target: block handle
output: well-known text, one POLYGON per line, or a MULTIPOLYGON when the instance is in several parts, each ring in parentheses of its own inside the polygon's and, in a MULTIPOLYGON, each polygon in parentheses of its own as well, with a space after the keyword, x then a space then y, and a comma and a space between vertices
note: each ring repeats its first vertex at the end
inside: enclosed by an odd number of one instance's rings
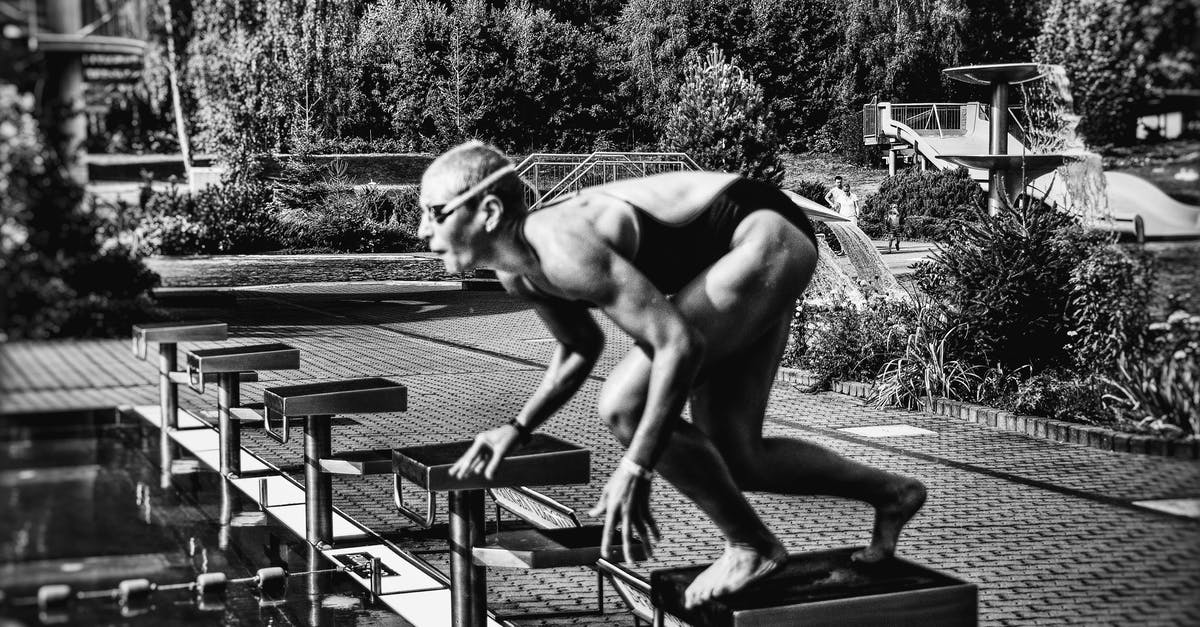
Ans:
POLYGON ((285 444, 289 441, 289 437, 291 422, 290 417, 273 409, 268 404, 265 408, 263 424, 265 432, 267 435, 279 442, 285 444), (277 431, 271 428, 273 418, 281 421, 281 429, 277 431))
POLYGON ((436 493, 432 491, 426 491, 426 510, 423 514, 405 505, 403 498, 401 486, 402 478, 400 474, 393 474, 393 498, 395 506, 400 513, 423 528, 428 528, 432 526, 436 517, 436 493))
POLYGON ((189 387, 198 393, 203 394, 205 390, 205 380, 198 366, 189 359, 186 367, 186 371, 188 378, 188 383, 189 387))

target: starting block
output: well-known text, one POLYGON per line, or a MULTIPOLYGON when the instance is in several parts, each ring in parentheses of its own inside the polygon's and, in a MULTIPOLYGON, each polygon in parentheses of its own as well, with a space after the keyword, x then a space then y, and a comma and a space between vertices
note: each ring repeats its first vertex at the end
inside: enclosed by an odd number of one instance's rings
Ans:
POLYGON ((218 384, 217 413, 220 436, 220 473, 226 477, 233 478, 241 474, 240 460, 237 453, 240 448, 242 423, 246 421, 244 415, 240 415, 240 385, 242 374, 262 370, 300 369, 299 350, 286 344, 271 343, 248 346, 238 346, 189 351, 186 355, 186 368, 189 385, 199 393, 203 393, 206 381, 215 376, 218 384))
POLYGON ((330 548, 334 540, 331 474, 369 474, 390 472, 390 451, 354 451, 338 454, 332 452, 332 419, 335 414, 405 411, 407 407, 407 390, 403 385, 383 378, 366 378, 268 388, 264 392, 265 423, 268 435, 283 443, 287 443, 292 418, 302 419, 304 426, 305 490, 305 525, 307 541, 315 547, 330 548), (278 432, 270 427, 274 418, 281 422, 278 432))
POLYGON ((754 627, 794 625, 817 626, 859 626, 963 627, 977 625, 977 586, 899 558, 893 558, 874 564, 862 564, 851 560, 851 554, 862 547, 853 547, 792 555, 781 569, 739 593, 715 599, 697 608, 687 609, 684 605, 684 590, 707 565, 653 571, 650 584, 652 601, 656 607, 696 627, 754 627))
POLYGON ((448 491, 451 604, 454 627, 482 627, 486 622, 487 583, 485 565, 528 566, 561 565, 565 558, 576 564, 581 553, 591 553, 593 561, 599 557, 599 546, 584 547, 576 538, 553 538, 537 534, 510 538, 514 543, 507 548, 487 546, 484 531, 484 489, 516 486, 584 484, 590 480, 590 451, 544 434, 535 434, 529 442, 510 453, 499 466, 493 480, 479 475, 460 480, 450 476, 449 469, 472 445, 472 441, 402 448, 393 451, 394 497, 401 513, 424 527, 431 524, 435 514, 434 492, 448 491), (427 509, 424 515, 405 506, 401 497, 400 479, 405 479, 428 492, 427 509))

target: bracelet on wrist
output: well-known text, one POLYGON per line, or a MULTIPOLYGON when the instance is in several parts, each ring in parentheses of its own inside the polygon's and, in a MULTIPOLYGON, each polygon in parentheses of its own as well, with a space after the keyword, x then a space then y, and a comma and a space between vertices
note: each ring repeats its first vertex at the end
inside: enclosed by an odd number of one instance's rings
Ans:
POLYGON ((618 466, 636 477, 649 481, 653 479, 655 475, 654 471, 645 468, 628 457, 622 457, 618 466))
POLYGON ((517 432, 518 436, 518 442, 525 445, 532 437, 533 433, 531 428, 519 422, 516 418, 512 418, 507 423, 508 425, 513 427, 517 432))

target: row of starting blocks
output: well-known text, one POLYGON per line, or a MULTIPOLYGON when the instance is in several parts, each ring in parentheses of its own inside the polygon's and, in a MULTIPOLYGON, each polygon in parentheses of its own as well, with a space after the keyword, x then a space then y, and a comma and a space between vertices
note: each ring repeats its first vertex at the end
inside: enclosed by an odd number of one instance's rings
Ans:
POLYGON ((660 625, 732 626, 737 625, 975 625, 977 592, 975 586, 897 558, 874 565, 858 565, 848 558, 855 548, 795 555, 781 571, 738 594, 691 609, 683 606, 683 592, 703 566, 654 571, 649 582, 617 563, 620 543, 609 556, 600 554, 602 527, 573 524, 540 524, 537 512, 564 508, 527 486, 578 485, 590 482, 590 451, 541 433, 507 458, 491 480, 478 476, 462 480, 451 478, 448 468, 470 447, 471 441, 376 450, 332 452, 331 433, 334 415, 406 411, 408 393, 403 385, 380 377, 266 388, 262 413, 240 406, 240 382, 256 380, 259 370, 299 369, 299 349, 279 343, 188 351, 185 371, 177 370, 177 342, 226 340, 227 325, 214 321, 141 325, 134 328, 133 351, 145 360, 149 343, 159 345, 160 405, 140 412, 160 428, 164 463, 170 464, 169 443, 181 444, 308 541, 309 545, 337 565, 372 564, 368 569, 350 569, 356 580, 409 621, 418 625, 480 627, 500 622, 487 609, 486 568, 591 566, 608 578, 637 619, 660 625), (393 474, 393 499, 399 513, 426 528, 436 519, 438 491, 445 493, 448 504, 450 579, 400 547, 386 542, 333 507, 331 474, 393 474), (255 423, 280 442, 288 442, 293 421, 304 426, 304 480, 302 495, 293 479, 240 446, 241 426, 255 423), (212 382, 218 388, 217 430, 178 409, 177 385, 184 382, 199 392, 212 382), (486 537, 484 494, 490 492, 494 501, 539 528, 500 532, 486 537), (427 493, 423 512, 403 501, 401 481, 409 481, 427 493), (335 519, 364 533, 349 541, 335 530, 335 519), (303 524, 287 512, 303 511, 303 524), (184 432, 200 428, 200 437, 184 432))

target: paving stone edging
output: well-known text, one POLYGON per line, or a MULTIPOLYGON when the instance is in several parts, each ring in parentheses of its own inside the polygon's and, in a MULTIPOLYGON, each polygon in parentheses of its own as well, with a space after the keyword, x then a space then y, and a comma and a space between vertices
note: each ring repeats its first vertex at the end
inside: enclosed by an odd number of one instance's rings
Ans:
MULTIPOLYGON (((1035 416, 1028 416, 984 406, 941 398, 937 398, 925 413, 954 417, 987 426, 1059 442, 1078 444, 1100 450, 1189 459, 1200 459, 1200 439, 1194 438, 1188 441, 1169 440, 1152 436, 1126 433, 1102 427, 1079 424, 1035 416)), ((829 391, 860 398, 868 398, 874 387, 870 383, 851 381, 833 381, 829 391)), ((792 368, 780 367, 775 381, 816 387, 819 378, 808 372, 792 368)))

